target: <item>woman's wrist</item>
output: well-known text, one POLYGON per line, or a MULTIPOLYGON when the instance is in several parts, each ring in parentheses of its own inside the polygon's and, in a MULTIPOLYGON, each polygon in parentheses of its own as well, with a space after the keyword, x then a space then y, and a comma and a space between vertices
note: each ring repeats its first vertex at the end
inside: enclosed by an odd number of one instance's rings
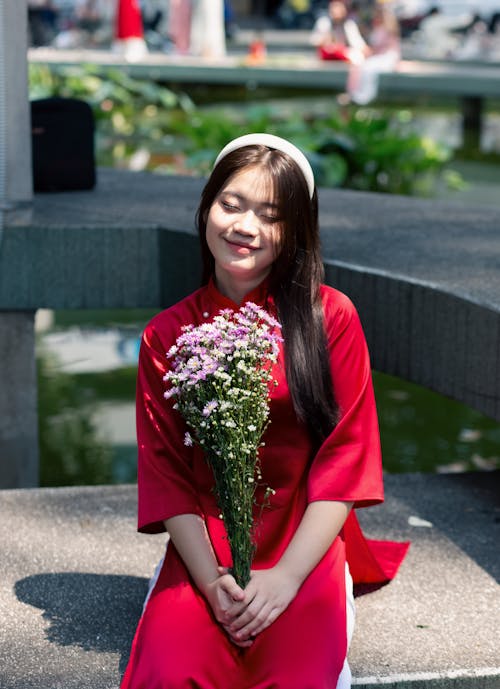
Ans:
POLYGON ((274 567, 275 571, 283 580, 288 582, 289 585, 297 590, 301 587, 310 570, 309 568, 305 569, 297 567, 297 563, 292 562, 287 558, 285 552, 280 561, 278 561, 274 567))
POLYGON ((204 575, 201 577, 196 577, 195 582, 197 587, 205 598, 209 600, 214 590, 217 581, 221 575, 216 571, 212 573, 210 572, 204 572, 204 575))
POLYGON ((172 542, 188 570, 197 587, 205 597, 210 587, 219 577, 218 564, 208 534, 205 523, 199 515, 191 514, 182 514, 165 521, 165 525, 170 535, 172 542))

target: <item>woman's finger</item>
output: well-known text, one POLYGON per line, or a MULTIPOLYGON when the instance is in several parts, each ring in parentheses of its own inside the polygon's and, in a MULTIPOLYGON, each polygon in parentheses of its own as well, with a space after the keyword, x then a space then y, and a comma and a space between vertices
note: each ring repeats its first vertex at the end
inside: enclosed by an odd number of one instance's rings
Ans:
POLYGON ((228 635, 232 643, 238 646, 243 648, 247 648, 252 645, 254 640, 253 638, 243 639, 238 639, 233 636, 229 630, 228 625, 223 625, 224 630, 228 635))
POLYGON ((237 584, 235 580, 230 574, 225 574, 220 577, 220 585, 223 591, 229 595, 234 601, 243 601, 245 598, 245 593, 241 587, 237 584))
POLYGON ((269 613, 264 621, 259 625, 254 628, 249 628, 248 633, 252 638, 258 635, 268 627, 278 618, 281 613, 279 609, 273 608, 269 613))
POLYGON ((251 636, 254 630, 261 625, 266 620, 271 608, 270 604, 264 602, 260 603, 255 601, 247 608, 248 609, 237 618, 236 618, 231 626, 232 633, 238 638, 243 638, 251 636))

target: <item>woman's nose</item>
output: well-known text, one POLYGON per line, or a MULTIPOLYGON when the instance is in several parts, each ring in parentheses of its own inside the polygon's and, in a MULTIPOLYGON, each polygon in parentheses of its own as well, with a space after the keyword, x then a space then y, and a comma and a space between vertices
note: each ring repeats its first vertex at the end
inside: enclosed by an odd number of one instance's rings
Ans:
POLYGON ((248 210, 240 215, 237 225, 237 230, 247 233, 253 233, 257 232, 258 228, 258 219, 256 215, 252 210, 248 210))

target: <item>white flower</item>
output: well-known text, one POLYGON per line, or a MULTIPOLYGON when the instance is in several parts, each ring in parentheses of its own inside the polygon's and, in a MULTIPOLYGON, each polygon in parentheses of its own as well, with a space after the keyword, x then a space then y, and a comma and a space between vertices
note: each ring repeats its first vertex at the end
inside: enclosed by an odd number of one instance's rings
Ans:
POLYGON ((184 438, 184 445, 188 447, 194 446, 193 445, 193 439, 189 432, 186 432, 184 438))

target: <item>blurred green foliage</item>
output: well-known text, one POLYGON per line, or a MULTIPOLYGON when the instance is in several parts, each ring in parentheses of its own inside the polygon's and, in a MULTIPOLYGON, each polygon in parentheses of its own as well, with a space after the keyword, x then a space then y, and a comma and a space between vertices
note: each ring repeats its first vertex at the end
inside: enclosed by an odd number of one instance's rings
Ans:
POLYGON ((310 115, 305 108, 291 106, 283 111, 261 103, 197 107, 188 95, 176 92, 151 80, 133 79, 121 71, 92 66, 51 69, 46 66, 30 64, 30 98, 55 96, 83 98, 92 106, 97 126, 97 156, 99 165, 151 170, 159 173, 207 175, 218 152, 227 141, 243 133, 265 131, 290 139, 306 153, 314 169, 318 186, 333 187, 412 195, 431 195, 439 184, 460 188, 462 182, 459 175, 446 167, 453 153, 449 148, 418 133, 412 123, 412 113, 407 110, 386 113, 373 108, 339 108, 332 99, 332 110, 325 116, 310 115))

